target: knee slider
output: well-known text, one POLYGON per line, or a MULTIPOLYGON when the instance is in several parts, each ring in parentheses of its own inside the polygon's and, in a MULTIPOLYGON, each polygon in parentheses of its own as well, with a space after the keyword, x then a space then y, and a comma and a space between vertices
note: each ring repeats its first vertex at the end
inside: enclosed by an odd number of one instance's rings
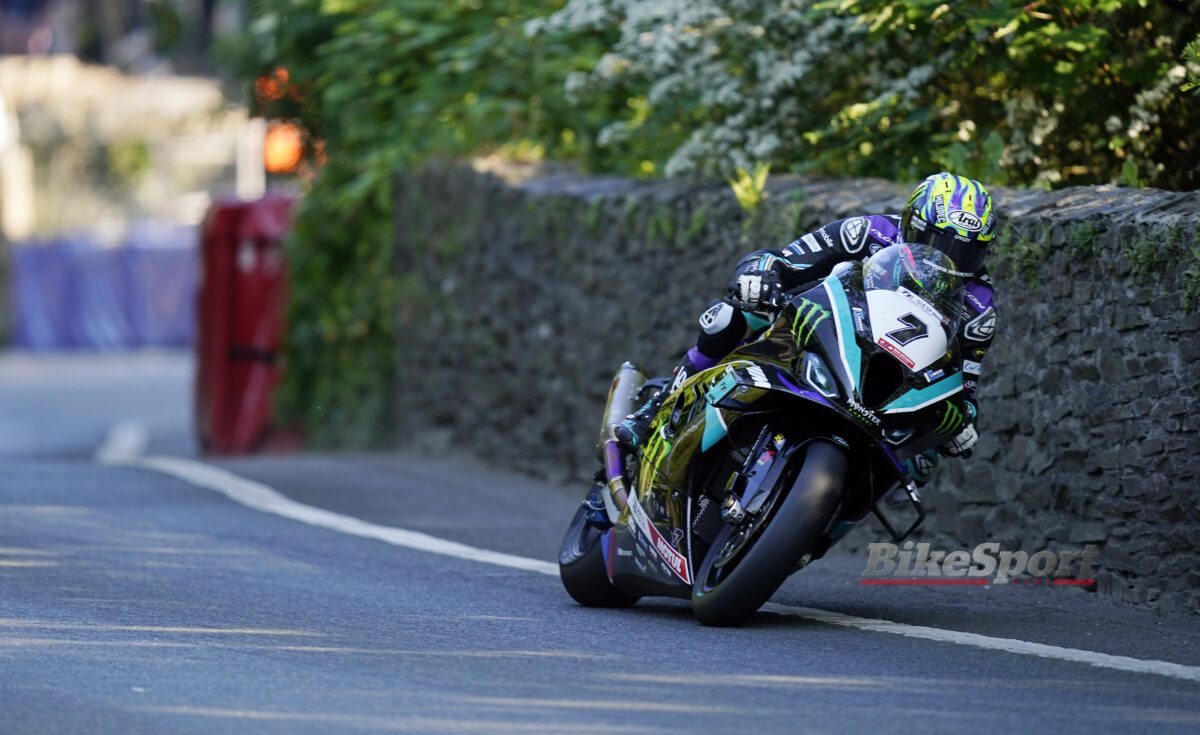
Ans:
POLYGON ((735 308, 723 301, 715 301, 700 315, 699 324, 704 334, 712 336, 719 334, 730 328, 733 322, 735 314, 741 315, 735 308))
POLYGON ((701 316, 699 321, 701 329, 696 346, 699 352, 712 359, 719 359, 734 349, 744 336, 747 328, 746 318, 742 311, 722 301, 716 301, 711 304, 701 316))

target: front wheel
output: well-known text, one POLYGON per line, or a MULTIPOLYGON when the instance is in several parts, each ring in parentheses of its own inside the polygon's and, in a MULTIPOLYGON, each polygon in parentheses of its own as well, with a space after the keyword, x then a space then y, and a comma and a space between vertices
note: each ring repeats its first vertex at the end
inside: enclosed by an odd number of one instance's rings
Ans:
POLYGON ((822 440, 813 440, 804 448, 803 465, 798 471, 783 473, 761 513, 762 523, 757 525, 752 518, 741 525, 726 524, 714 540, 696 576, 691 599, 694 616, 703 624, 715 626, 736 626, 762 606, 796 568, 800 560, 820 538, 838 505, 846 472, 846 455, 840 447, 822 440))
MULTIPOLYGON (((571 597, 583 606, 604 608, 629 607, 639 598, 627 595, 614 587, 608 578, 601 539, 604 533, 588 520, 588 508, 580 505, 567 531, 560 549, 559 565, 561 582, 571 597)), ((603 486, 599 485, 599 491, 604 492, 603 486)))

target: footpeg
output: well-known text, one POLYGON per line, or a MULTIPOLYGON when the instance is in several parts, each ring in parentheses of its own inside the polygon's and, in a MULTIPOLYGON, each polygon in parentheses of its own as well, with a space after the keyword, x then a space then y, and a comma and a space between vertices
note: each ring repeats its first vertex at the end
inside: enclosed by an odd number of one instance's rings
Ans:
POLYGON ((746 514, 742 506, 740 500, 735 496, 731 495, 724 501, 721 513, 722 518, 729 523, 738 524, 745 520, 746 514))

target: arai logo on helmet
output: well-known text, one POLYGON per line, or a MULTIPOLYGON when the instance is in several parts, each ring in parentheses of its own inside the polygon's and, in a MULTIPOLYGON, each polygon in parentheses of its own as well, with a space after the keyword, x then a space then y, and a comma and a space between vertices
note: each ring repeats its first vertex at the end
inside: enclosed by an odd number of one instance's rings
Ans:
POLYGON ((952 224, 972 232, 976 232, 982 230, 982 220, 977 216, 963 210, 952 210, 948 216, 948 221, 952 224))

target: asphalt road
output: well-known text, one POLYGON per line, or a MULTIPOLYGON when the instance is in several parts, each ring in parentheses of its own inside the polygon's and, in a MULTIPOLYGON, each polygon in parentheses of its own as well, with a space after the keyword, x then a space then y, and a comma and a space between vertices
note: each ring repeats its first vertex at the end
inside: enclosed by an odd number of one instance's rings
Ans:
MULTIPOLYGON (((115 413, 101 400, 82 401, 78 414, 48 408, 24 416, 25 406, 56 402, 71 392, 59 386, 89 363, 38 371, 16 390, 7 390, 8 364, 0 360, 0 413, 9 428, 27 422, 42 438, 0 446, 0 733, 615 732, 1197 732, 1200 728, 1200 682, 832 625, 766 611, 734 631, 701 628, 680 602, 644 601, 630 611, 588 611, 573 604, 554 577, 404 548, 253 510, 213 491, 156 471, 94 463, 87 448, 100 440, 91 426, 146 417, 152 451, 186 453, 186 363, 157 355, 164 367, 164 393, 149 401, 136 383, 114 380, 101 386, 120 407, 115 413)), ((299 502, 360 519, 525 557, 552 560, 578 494, 452 458, 374 455, 253 458, 221 463, 239 476, 259 481, 299 502)), ((1118 607, 1077 589, 864 587, 857 583, 865 558, 824 559, 791 579, 774 599, 779 603, 1116 655, 1200 666, 1200 620, 1118 607)))

